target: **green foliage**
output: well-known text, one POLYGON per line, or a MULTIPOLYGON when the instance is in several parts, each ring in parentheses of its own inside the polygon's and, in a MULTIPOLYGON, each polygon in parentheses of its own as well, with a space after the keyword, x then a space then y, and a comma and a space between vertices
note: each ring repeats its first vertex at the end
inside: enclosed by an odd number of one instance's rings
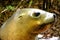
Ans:
POLYGON ((12 10, 14 10, 14 6, 8 5, 10 6, 6 6, 6 9, 14 11, 12 10))

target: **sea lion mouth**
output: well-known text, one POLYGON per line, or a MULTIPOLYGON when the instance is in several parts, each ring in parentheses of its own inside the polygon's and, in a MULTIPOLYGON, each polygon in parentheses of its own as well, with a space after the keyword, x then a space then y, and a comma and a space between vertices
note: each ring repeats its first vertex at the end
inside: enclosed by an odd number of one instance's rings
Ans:
POLYGON ((57 17, 55 15, 54 17, 54 21, 51 22, 46 24, 38 25, 37 26, 34 30, 34 31, 32 32, 37 34, 45 32, 49 29, 54 25, 55 25, 55 24, 57 20, 56 21, 57 17))
POLYGON ((46 31, 52 26, 52 23, 50 23, 46 24, 39 25, 34 29, 33 33, 34 33, 38 34, 46 31))

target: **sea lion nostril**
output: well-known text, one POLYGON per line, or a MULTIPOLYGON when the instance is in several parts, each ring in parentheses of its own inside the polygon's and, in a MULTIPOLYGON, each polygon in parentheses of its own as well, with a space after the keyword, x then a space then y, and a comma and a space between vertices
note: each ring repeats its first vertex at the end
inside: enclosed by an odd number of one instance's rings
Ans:
POLYGON ((57 15, 53 15, 54 19, 56 16, 57 15))
POLYGON ((54 19, 54 25, 58 20, 57 19, 57 15, 53 15, 54 19))

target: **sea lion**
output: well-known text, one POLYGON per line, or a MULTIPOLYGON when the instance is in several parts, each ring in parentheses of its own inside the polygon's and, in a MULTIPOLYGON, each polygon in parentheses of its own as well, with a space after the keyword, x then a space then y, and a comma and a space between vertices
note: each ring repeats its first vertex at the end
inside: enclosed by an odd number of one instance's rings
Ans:
MULTIPOLYGON (((18 8, 16 12, 12 15, 12 17, 7 20, 2 26, 0 32, 0 34, 1 40, 35 40, 35 36, 39 33, 34 33, 37 31, 39 31, 35 29, 39 29, 41 26, 40 25, 46 24, 54 21, 54 16, 55 14, 54 13, 50 13, 39 9, 32 8, 28 8, 20 9, 18 8)), ((45 30, 38 32, 40 33, 45 31, 46 29, 45 30)))

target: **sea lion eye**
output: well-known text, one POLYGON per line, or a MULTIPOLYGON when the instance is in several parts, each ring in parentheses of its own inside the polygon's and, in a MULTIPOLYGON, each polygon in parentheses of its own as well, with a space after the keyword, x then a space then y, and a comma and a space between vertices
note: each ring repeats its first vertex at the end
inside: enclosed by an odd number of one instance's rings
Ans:
POLYGON ((40 12, 34 12, 32 15, 33 17, 38 18, 40 16, 40 12))

